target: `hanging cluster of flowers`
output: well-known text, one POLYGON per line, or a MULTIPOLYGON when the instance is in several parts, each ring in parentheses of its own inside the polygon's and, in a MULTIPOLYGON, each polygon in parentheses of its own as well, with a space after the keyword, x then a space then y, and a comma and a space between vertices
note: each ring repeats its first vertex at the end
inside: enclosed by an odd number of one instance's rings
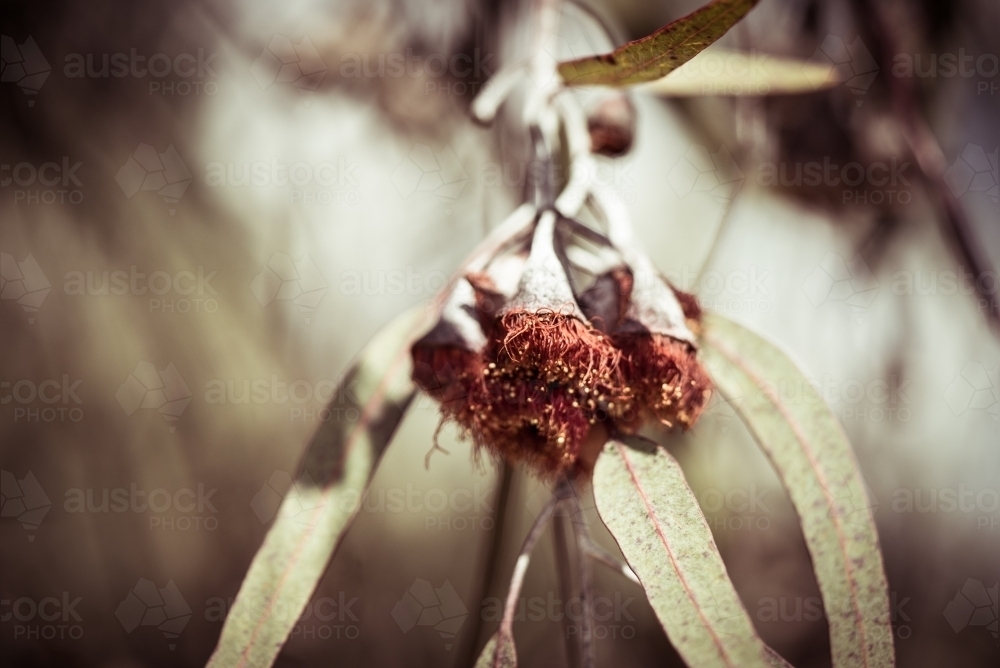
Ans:
POLYGON ((710 380, 697 360, 693 335, 700 313, 693 297, 675 291, 650 266, 644 256, 604 271, 578 296, 567 270, 572 266, 559 244, 560 223, 567 223, 551 208, 532 218, 528 235, 455 283, 438 324, 412 347, 415 382, 439 402, 444 419, 454 420, 477 447, 496 457, 524 463, 542 476, 587 474, 608 432, 632 433, 645 421, 654 419, 668 426, 690 427, 710 398, 710 380))
MULTIPOLYGON (((535 59, 523 116, 532 136, 536 163, 544 174, 550 174, 558 146, 569 159, 569 177, 556 198, 550 183, 537 185, 534 201, 518 208, 498 230, 503 241, 488 257, 475 258, 445 297, 440 322, 412 347, 415 383, 440 403, 443 419, 454 421, 480 451, 526 465, 543 477, 588 475, 609 434, 634 432, 644 423, 653 419, 669 427, 690 428, 706 405, 712 391, 708 375, 698 362, 695 335, 701 315, 695 299, 673 289, 636 245, 625 210, 595 182, 595 154, 617 156, 628 150, 634 129, 634 109, 625 95, 604 95, 586 116, 579 96, 562 86, 551 62, 535 59), (579 222, 581 212, 586 204, 597 219, 595 226, 579 222), (607 235, 595 228, 604 223, 607 235)), ((490 121, 519 78, 515 69, 495 76, 473 104, 473 114, 481 121, 490 121)))

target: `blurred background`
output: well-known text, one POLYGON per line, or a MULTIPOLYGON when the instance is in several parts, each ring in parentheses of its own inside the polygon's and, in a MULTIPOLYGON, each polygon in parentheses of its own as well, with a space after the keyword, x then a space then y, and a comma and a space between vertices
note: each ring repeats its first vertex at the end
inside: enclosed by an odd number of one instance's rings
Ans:
MULTIPOLYGON (((529 3, 459 0, 336 2, 9 2, 0 19, 0 472, 0 666, 200 666, 209 658, 232 600, 312 432, 333 414, 325 405, 353 356, 395 313, 431 299, 463 256, 518 204, 525 184, 524 139, 503 119, 488 129, 470 122, 469 102, 501 65, 523 55, 529 3)), ((789 351, 841 419, 860 459, 885 556, 900 666, 997 666, 1000 539, 1000 348, 997 337, 1000 246, 1000 5, 990 0, 765 0, 719 44, 746 52, 750 69, 779 55, 834 65, 844 84, 803 95, 761 95, 732 81, 684 98, 634 94, 639 119, 632 152, 601 163, 600 178, 629 208, 644 246, 675 285, 699 294, 702 304, 773 338, 789 351)), ((363 507, 278 665, 466 666, 495 627, 517 545, 549 491, 524 473, 474 465, 469 447, 447 426, 428 469, 423 465, 438 420, 435 405, 421 397, 383 459, 363 507), (413 599, 430 611, 421 624, 405 612, 413 599)), ((687 471, 739 591, 764 640, 797 666, 829 666, 826 622, 798 523, 776 478, 728 405, 718 402, 688 436, 662 436, 687 471)), ((607 614, 597 627, 600 665, 681 666, 638 588, 607 569, 596 572, 607 614)), ((642 36, 698 7, 699 0, 590 0, 567 8, 559 33, 560 57, 586 55, 611 44, 594 26, 604 23, 616 44, 642 36)), ((579 630, 555 583, 551 541, 545 539, 529 571, 516 633, 523 666, 564 665, 564 638, 579 630)), ((702 60, 702 79, 727 63, 702 60)), ((803 388, 781 387, 792 402, 803 388)))

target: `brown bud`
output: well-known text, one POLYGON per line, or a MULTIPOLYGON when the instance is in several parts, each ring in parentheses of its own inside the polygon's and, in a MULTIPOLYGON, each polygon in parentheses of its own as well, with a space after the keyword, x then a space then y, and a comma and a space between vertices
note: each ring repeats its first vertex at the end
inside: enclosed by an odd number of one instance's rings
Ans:
POLYGON ((591 150, 595 153, 611 157, 622 156, 630 150, 634 138, 636 122, 636 112, 633 104, 626 94, 619 92, 614 92, 596 105, 588 115, 588 127, 591 139, 591 150))

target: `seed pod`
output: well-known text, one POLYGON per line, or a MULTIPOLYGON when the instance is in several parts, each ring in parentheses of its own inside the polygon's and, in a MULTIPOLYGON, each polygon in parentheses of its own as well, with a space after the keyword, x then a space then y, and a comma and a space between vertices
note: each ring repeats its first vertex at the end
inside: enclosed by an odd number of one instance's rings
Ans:
POLYGON ((635 133, 636 113, 633 103, 626 94, 616 91, 600 101, 588 114, 587 122, 591 140, 591 150, 595 153, 611 157, 618 157, 628 152, 632 145, 635 133))

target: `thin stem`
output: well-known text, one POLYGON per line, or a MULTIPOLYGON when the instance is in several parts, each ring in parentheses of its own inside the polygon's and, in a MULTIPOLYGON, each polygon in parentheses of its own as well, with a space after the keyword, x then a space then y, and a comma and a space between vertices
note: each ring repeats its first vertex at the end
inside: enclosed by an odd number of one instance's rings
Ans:
POLYGON ((560 500, 558 496, 554 496, 541 511, 527 534, 515 564, 500 626, 500 633, 512 636, 512 628, 518 600, 533 549, 560 500))
POLYGON ((499 559, 502 553, 503 535, 509 509, 509 501, 513 475, 513 469, 505 462, 501 462, 500 480, 494 497, 493 526, 485 540, 485 556, 473 600, 477 604, 476 613, 473 617, 471 630, 463 637, 461 651, 455 652, 459 658, 456 667, 463 668, 474 663, 482 629, 482 616, 479 612, 479 603, 493 590, 496 583, 499 559))
MULTIPOLYGON (((563 602, 564 607, 567 607, 574 594, 571 579, 571 572, 573 566, 568 548, 568 540, 565 515, 561 512, 553 519, 553 539, 560 598, 563 602)), ((561 620, 566 651, 567 665, 572 666, 579 665, 581 649, 576 636, 571 631, 571 622, 564 608, 561 620)))
POLYGON ((624 562, 618 559, 613 555, 588 537, 582 549, 587 556, 621 574, 628 579, 636 584, 641 584, 637 577, 630 567, 624 562))
POLYGON ((586 556, 586 546, 591 543, 589 531, 582 513, 578 497, 575 495, 566 502, 571 507, 575 536, 580 557, 578 561, 578 586, 582 611, 580 635, 582 652, 580 664, 582 668, 594 668, 596 661, 596 651, 594 642, 593 589, 592 574, 589 560, 586 556))

